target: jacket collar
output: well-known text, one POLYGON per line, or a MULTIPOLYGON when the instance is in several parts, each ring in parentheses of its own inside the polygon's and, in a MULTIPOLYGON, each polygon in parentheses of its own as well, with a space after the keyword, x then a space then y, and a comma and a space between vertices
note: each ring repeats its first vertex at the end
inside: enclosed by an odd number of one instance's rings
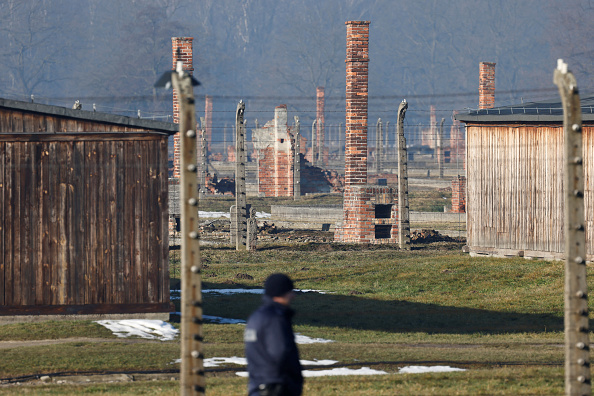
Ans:
POLYGON ((262 300, 263 298, 264 305, 271 305, 280 310, 286 317, 291 318, 294 316, 295 312, 291 307, 276 302, 269 296, 265 294, 264 294, 262 300))

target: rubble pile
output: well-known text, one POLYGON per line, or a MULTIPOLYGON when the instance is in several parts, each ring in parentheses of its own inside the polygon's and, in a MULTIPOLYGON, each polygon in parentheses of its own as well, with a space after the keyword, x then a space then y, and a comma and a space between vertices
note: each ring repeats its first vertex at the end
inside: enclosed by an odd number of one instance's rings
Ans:
MULTIPOLYGON (((291 229, 279 227, 272 223, 267 221, 263 221, 258 223, 258 242, 312 243, 329 243, 334 241, 334 233, 330 231, 313 230, 291 229)), ((217 243, 229 243, 230 237, 230 220, 225 218, 218 218, 220 219, 211 220, 204 222, 200 225, 201 239, 217 243)), ((411 243, 453 242, 459 241, 449 236, 440 234, 438 231, 430 229, 424 229, 420 231, 411 231, 411 243)))
POLYGON ((218 179, 216 174, 212 176, 207 175, 206 180, 206 189, 208 193, 215 195, 234 195, 235 191, 235 182, 234 178, 225 177, 218 179))
POLYGON ((429 229, 424 229, 420 231, 415 231, 411 232, 410 238, 411 242, 418 243, 443 242, 448 242, 457 241, 453 238, 445 235, 440 234, 438 231, 429 229))

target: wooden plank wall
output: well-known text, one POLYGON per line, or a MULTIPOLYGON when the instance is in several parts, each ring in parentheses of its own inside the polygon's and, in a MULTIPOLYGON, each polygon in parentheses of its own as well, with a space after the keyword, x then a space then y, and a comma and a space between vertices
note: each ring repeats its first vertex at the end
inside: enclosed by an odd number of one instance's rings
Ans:
POLYGON ((32 113, 10 109, 0 108, 0 133, 16 133, 65 132, 81 132, 92 131, 113 132, 146 131, 146 129, 129 127, 123 125, 103 123, 78 119, 73 119, 46 114, 32 113))
MULTIPOLYGON (((83 138, 45 137, 39 141, 11 141, 5 136, 0 141, 0 285, 0 304, 6 307, 109 304, 169 303, 167 179, 167 135, 154 134, 119 140, 110 136, 92 134, 83 138)), ((40 125, 48 130, 100 130, 101 126, 48 117, 20 116, 0 111, 0 131, 6 132, 9 127, 15 132, 30 132, 33 126, 40 125)), ((107 126, 116 132, 117 127, 107 126)))
MULTIPOLYGON (((484 248, 490 249, 560 253, 564 252, 563 141, 563 126, 539 125, 485 126, 467 125, 467 231, 468 247, 477 250, 484 248)), ((594 128, 584 125, 584 155, 587 252, 594 255, 594 239, 587 236, 594 235, 593 188, 594 156, 594 128)))

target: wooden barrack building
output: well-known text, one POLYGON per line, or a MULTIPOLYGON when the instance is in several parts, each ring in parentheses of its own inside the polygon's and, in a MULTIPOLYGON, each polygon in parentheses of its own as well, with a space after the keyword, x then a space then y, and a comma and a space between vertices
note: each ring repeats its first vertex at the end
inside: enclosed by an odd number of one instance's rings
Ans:
POLYGON ((0 99, 0 319, 22 315, 71 315, 150 314, 171 312, 168 265, 168 137, 178 131, 175 124, 40 104, 0 99))
MULTIPOLYGON (((480 254, 560 259, 564 257, 564 209, 563 115, 560 99, 541 102, 485 109, 456 115, 456 119, 466 123, 467 223, 467 244, 471 254, 480 254)), ((594 254, 594 97, 583 97, 581 101, 582 109, 585 185, 585 207, 587 248, 588 260, 593 260, 594 254)))

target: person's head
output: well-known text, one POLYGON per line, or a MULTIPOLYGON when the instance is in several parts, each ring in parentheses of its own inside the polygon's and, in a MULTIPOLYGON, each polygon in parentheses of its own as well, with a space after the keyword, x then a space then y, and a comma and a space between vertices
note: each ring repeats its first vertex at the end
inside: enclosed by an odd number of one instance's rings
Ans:
POLYGON ((273 301, 280 303, 284 305, 290 305, 295 295, 293 291, 294 285, 291 279, 287 275, 280 273, 274 273, 267 278, 265 282, 265 294, 270 297, 271 297, 273 301))

